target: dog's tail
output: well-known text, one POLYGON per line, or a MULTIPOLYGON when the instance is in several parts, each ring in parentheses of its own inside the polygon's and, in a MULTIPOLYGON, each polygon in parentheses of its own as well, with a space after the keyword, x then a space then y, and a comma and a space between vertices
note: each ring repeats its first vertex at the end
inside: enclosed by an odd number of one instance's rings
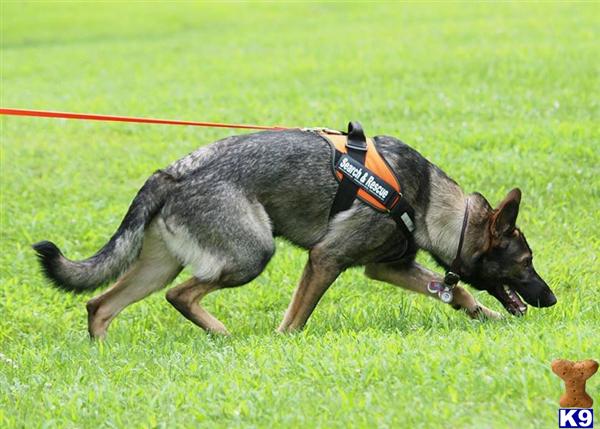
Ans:
POLYGON ((45 274, 53 283, 57 287, 66 291, 79 292, 96 289, 105 283, 119 276, 137 259, 141 250, 144 234, 144 230, 164 204, 168 193, 172 190, 173 177, 159 170, 150 177, 139 191, 129 208, 121 224, 110 240, 94 255, 87 259, 80 261, 73 261, 66 258, 54 243, 47 241, 39 242, 33 245, 45 274))

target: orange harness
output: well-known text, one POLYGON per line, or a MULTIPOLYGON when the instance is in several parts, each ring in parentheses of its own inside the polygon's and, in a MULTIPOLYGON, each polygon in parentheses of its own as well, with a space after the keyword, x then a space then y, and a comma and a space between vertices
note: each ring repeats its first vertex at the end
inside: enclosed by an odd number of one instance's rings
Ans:
POLYGON ((317 133, 323 138, 328 141, 334 150, 334 158, 333 162, 334 174, 340 184, 331 209, 330 218, 342 211, 349 209, 356 197, 378 211, 388 213, 395 221, 404 234, 408 238, 414 230, 414 211, 402 196, 399 180, 387 162, 377 150, 373 140, 365 137, 361 125, 356 122, 350 122, 347 134, 326 130, 321 130, 317 133))
MULTIPOLYGON (((397 178, 385 160, 376 149, 372 139, 366 138, 367 148, 364 167, 371 172, 375 176, 381 179, 394 190, 392 205, 400 198, 400 186, 397 178)), ((364 202, 380 211, 387 212, 387 207, 377 198, 369 193, 364 188, 358 187, 357 197, 364 202)), ((336 150, 342 154, 347 154, 347 150, 346 146, 347 140, 347 136, 343 135, 327 135, 326 138, 332 143, 336 150)), ((345 174, 336 169, 335 174, 339 182, 341 182, 345 174)))

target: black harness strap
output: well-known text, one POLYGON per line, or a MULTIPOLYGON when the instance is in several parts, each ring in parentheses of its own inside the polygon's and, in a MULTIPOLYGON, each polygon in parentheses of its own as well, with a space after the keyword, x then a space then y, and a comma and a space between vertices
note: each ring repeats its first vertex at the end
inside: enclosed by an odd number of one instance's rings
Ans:
MULTIPOLYGON (((357 121, 353 121, 348 124, 348 131, 346 147, 348 156, 360 163, 364 165, 367 149, 366 137, 361 125, 357 121)), ((352 205, 356 197, 359 187, 344 175, 341 181, 331 207, 329 217, 331 218, 340 212, 349 209, 352 205)))

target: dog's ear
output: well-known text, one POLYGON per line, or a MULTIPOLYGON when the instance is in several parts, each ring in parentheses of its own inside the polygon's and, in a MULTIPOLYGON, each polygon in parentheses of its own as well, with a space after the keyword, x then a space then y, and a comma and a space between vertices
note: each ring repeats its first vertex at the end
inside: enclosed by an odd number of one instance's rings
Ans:
POLYGON ((490 230, 493 237, 498 238, 511 231, 515 228, 516 221, 518 214, 521 197, 521 193, 520 189, 516 188, 511 190, 504 199, 494 211, 491 217, 490 230))

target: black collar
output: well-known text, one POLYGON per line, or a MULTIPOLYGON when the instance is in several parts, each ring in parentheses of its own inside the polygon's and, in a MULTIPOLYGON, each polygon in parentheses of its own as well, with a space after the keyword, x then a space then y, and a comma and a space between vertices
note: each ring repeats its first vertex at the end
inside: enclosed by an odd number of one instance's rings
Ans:
POLYGON ((445 284, 452 287, 456 285, 460 279, 461 272, 462 260, 461 256, 464 240, 466 229, 468 225, 469 211, 469 199, 467 196, 465 207, 459 241, 456 255, 454 259, 451 264, 450 269, 446 273, 444 279, 445 284))

